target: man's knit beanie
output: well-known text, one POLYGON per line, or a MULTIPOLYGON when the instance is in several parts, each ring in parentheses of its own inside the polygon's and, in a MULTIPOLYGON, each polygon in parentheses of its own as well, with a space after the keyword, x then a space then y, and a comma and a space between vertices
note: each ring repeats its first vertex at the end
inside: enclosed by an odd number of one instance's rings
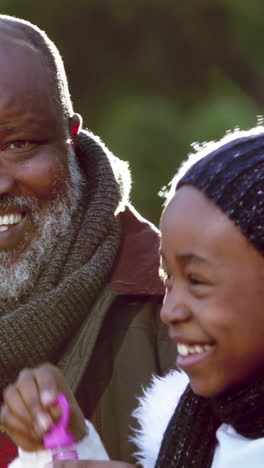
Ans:
POLYGON ((182 167, 172 183, 172 191, 174 192, 184 185, 189 184, 199 189, 221 209, 239 228, 246 238, 257 248, 260 253, 264 256, 264 127, 257 127, 247 132, 237 131, 226 136, 217 143, 213 142, 200 147, 195 155, 191 155, 189 159, 182 167))

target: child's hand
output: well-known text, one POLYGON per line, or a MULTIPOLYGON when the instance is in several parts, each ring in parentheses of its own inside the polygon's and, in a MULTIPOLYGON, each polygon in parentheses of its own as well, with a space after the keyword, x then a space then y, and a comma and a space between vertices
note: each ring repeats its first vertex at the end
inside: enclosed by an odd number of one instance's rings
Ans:
POLYGON ((63 392, 68 400, 71 408, 71 416, 69 428, 77 441, 84 437, 86 430, 84 418, 82 413, 64 377, 59 369, 50 364, 46 364, 34 369, 26 369, 21 372, 16 382, 6 388, 3 395, 4 403, 1 410, 1 424, 7 433, 14 441, 19 446, 24 450, 29 451, 34 451, 43 449, 43 435, 48 432, 53 422, 58 420, 61 413, 59 407, 54 406, 57 392, 63 392))

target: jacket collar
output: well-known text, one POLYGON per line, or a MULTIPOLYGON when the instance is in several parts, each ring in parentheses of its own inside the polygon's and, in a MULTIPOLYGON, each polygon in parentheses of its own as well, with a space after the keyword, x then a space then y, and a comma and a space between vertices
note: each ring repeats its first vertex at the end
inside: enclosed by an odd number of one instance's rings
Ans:
POLYGON ((111 278, 111 286, 114 292, 124 294, 155 295, 164 295, 164 288, 158 274, 159 264, 159 249, 160 235, 158 229, 152 224, 145 219, 130 205, 120 215, 122 233, 120 249, 111 278))

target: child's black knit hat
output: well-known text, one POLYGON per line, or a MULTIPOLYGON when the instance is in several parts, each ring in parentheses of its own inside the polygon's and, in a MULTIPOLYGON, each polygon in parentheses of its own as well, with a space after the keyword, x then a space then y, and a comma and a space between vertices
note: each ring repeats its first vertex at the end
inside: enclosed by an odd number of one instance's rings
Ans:
POLYGON ((215 202, 218 207, 229 216, 232 221, 237 225, 248 240, 264 255, 264 127, 258 127, 248 132, 237 132, 223 138, 220 142, 206 145, 200 149, 196 155, 192 155, 179 172, 175 179, 174 186, 177 190, 184 185, 190 184, 202 190, 207 197, 215 202), (191 164, 194 157, 196 162, 191 164), (185 171, 183 177, 181 171, 185 171))

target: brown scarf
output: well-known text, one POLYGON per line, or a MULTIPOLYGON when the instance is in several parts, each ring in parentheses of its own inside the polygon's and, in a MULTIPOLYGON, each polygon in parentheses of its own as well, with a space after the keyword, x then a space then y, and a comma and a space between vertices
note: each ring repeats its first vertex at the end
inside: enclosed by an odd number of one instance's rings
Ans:
POLYGON ((14 310, 6 309, 4 304, 0 305, 2 316, 0 320, 0 383, 1 393, 5 386, 15 380, 21 369, 38 365, 46 361, 57 362, 69 340, 79 327, 109 276, 119 246, 120 230, 117 215, 125 202, 130 186, 129 173, 124 163, 116 158, 92 135, 82 131, 78 138, 76 151, 82 168, 87 177, 87 186, 77 213, 73 216, 72 224, 67 236, 59 241, 54 250, 50 261, 45 265, 36 282, 34 289, 14 310))

